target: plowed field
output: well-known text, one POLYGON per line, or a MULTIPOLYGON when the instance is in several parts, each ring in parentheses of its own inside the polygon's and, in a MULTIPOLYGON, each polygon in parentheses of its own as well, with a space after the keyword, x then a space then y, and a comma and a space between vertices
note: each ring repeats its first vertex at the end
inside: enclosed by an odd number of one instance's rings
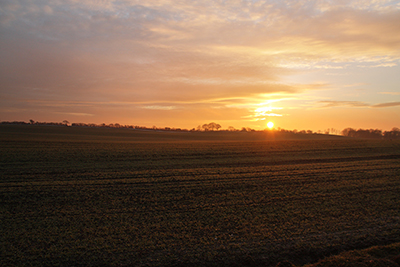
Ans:
POLYGON ((400 242, 400 142, 384 140, 325 139, 295 140, 229 140, 186 140, 180 138, 148 139, 144 136, 139 140, 117 135, 110 134, 99 136, 100 129, 88 134, 81 129, 56 134, 44 127, 30 132, 30 126, 7 128, 0 128, 0 266, 184 266, 192 264, 200 266, 269 266, 286 259, 300 265, 346 250, 400 242))

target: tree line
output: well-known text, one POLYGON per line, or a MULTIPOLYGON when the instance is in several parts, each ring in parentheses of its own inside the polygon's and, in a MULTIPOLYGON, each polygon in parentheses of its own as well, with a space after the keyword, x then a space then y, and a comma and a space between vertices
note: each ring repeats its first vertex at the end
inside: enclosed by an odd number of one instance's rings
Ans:
POLYGON ((59 126, 78 127, 82 127, 105 128, 122 128, 131 129, 154 130, 177 131, 190 131, 187 129, 176 128, 168 127, 158 127, 154 126, 150 127, 135 125, 127 125, 116 123, 112 123, 108 124, 104 123, 99 124, 93 123, 70 123, 69 121, 65 120, 62 122, 43 122, 31 120, 29 122, 21 121, 1 121, 0 124, 26 125, 31 125, 54 126, 59 126))
POLYGON ((400 129, 396 127, 395 127, 390 131, 384 131, 377 129, 360 129, 356 130, 352 128, 347 128, 343 130, 342 131, 342 135, 345 136, 358 138, 379 139, 400 139, 400 129))
POLYGON ((157 127, 155 126, 149 127, 134 125, 125 125, 117 123, 113 123, 107 124, 103 123, 99 124, 91 123, 70 123, 69 121, 65 120, 61 122, 41 122, 30 119, 29 122, 19 121, 2 121, 0 124, 16 124, 37 125, 58 126, 81 127, 88 127, 119 128, 148 130, 171 131, 180 131, 191 132, 195 131, 197 132, 202 131, 206 132, 213 131, 245 132, 254 132, 273 131, 277 133, 293 134, 297 135, 308 134, 306 135, 315 134, 327 134, 325 135, 333 134, 356 138, 379 139, 400 139, 400 128, 395 127, 390 131, 383 131, 379 129, 360 129, 346 128, 341 131, 332 128, 321 131, 314 132, 310 130, 288 130, 279 128, 271 130, 267 129, 263 130, 257 130, 247 127, 242 127, 240 130, 230 126, 226 129, 222 129, 222 127, 219 123, 212 122, 201 125, 191 129, 187 129, 168 127, 157 127))

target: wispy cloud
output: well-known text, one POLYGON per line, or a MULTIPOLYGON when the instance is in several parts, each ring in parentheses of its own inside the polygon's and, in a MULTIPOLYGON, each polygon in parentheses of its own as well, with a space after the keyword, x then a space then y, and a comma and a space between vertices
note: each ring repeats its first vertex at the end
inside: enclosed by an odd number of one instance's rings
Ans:
POLYGON ((400 102, 388 102, 386 103, 382 103, 373 105, 370 107, 377 108, 382 108, 391 107, 400 106, 400 102))
POLYGON ((370 104, 365 102, 357 101, 318 101, 317 104, 321 104, 323 105, 318 107, 321 108, 341 107, 349 107, 364 108, 368 107, 373 108, 382 108, 400 106, 400 102, 390 102, 375 104, 370 104))
POLYGON ((174 106, 163 106, 157 105, 153 105, 151 106, 146 106, 142 107, 145 109, 158 110, 172 110, 177 108, 174 106))
POLYGON ((380 94, 391 95, 400 95, 400 92, 380 92, 380 94))
POLYGON ((65 115, 78 116, 83 116, 87 117, 87 116, 91 117, 95 115, 94 114, 84 113, 68 112, 59 112, 57 113, 65 115))
POLYGON ((317 104, 321 104, 323 105, 319 107, 321 108, 340 107, 367 107, 371 106, 367 103, 359 101, 331 101, 325 100, 323 101, 318 101, 317 104))
POLYGON ((364 86, 368 84, 366 83, 354 83, 352 84, 348 84, 343 86, 343 87, 347 87, 347 88, 351 87, 355 87, 364 86))

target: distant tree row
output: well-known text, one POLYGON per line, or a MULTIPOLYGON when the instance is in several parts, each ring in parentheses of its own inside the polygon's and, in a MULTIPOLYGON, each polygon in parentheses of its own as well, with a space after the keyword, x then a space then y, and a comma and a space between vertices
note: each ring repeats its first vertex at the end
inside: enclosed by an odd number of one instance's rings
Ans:
POLYGON ((65 120, 62 122, 43 122, 35 121, 31 119, 28 123, 24 121, 4 121, 0 122, 0 124, 4 124, 25 125, 33 125, 56 126, 61 126, 84 127, 92 127, 101 128, 99 127, 108 128, 117 128, 136 129, 149 130, 172 131, 190 131, 187 129, 176 128, 170 127, 157 127, 155 126, 149 127, 134 125, 125 125, 117 123, 113 123, 107 124, 103 123, 99 124, 91 123, 70 123, 69 121, 65 120))
POLYGON ((388 139, 400 139, 400 129, 396 127, 395 127, 390 131, 386 131, 382 132, 382 130, 376 129, 360 129, 356 130, 352 128, 347 128, 342 131, 342 135, 345 136, 358 138, 379 139, 383 139, 381 138, 388 139))
POLYGON ((27 124, 36 125, 40 125, 57 126, 68 126, 69 124, 69 122, 68 121, 58 122, 36 122, 32 120, 31 119, 29 123, 28 123, 24 121, 2 121, 1 124, 5 124, 22 125, 29 125, 27 124))
POLYGON ((105 124, 106 123, 99 124, 89 123, 72 123, 71 126, 78 127, 83 127, 110 128, 120 128, 131 129, 148 130, 167 131, 190 131, 187 129, 176 128, 170 127, 157 127, 155 126, 149 127, 134 125, 125 125, 117 123, 105 124))
MULTIPOLYGON (((165 131, 183 131, 187 132, 192 131, 220 131, 243 132, 260 132, 245 126, 239 129, 229 126, 228 129, 220 130, 222 127, 220 124, 213 122, 200 125, 190 130, 186 129, 166 127, 155 127, 157 126, 148 127, 133 125, 124 125, 117 123, 106 124, 104 123, 100 124, 90 123, 71 123, 65 119, 63 122, 43 122, 35 121, 31 119, 29 123, 22 121, 2 121, 1 124, 26 124, 37 125, 60 126, 86 127, 120 128, 150 130, 165 131)), ((384 131, 377 129, 361 129, 345 128, 344 130, 340 131, 333 128, 329 128, 323 131, 314 132, 310 130, 287 130, 279 128, 271 130, 267 129, 263 130, 268 132, 272 131, 278 133, 299 135, 300 134, 327 134, 325 135, 334 134, 338 135, 340 134, 344 136, 357 138, 380 139, 400 139, 400 128, 395 127, 390 131, 384 131)))

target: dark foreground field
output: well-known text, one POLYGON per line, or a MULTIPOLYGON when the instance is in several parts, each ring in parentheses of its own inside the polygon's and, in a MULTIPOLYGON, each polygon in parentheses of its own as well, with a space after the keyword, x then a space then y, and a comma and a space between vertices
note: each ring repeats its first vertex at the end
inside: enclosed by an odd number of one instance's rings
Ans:
POLYGON ((269 135, 230 135, 214 133, 208 134, 139 132, 130 130, 0 125, 0 266, 272 266, 285 259, 297 265, 304 265, 344 251, 400 242, 400 141, 346 139, 342 138, 287 140, 269 135))

